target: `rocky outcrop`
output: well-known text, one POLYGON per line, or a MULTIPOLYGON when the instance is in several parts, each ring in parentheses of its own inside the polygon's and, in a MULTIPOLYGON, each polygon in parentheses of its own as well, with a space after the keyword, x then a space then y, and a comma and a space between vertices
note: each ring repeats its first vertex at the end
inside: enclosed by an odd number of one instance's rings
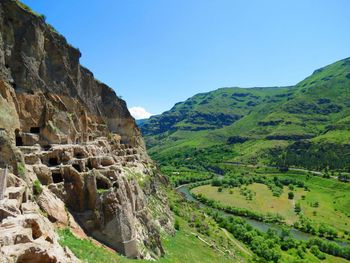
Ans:
POLYGON ((115 92, 108 86, 94 79, 93 74, 79 64, 80 52, 67 43, 66 39, 45 23, 44 19, 20 7, 12 0, 3 0, 0 6, 0 79, 11 85, 13 89, 6 89, 7 94, 1 93, 8 106, 8 115, 15 117, 17 111, 19 118, 14 118, 15 123, 11 124, 12 128, 20 128, 20 132, 27 133, 40 133, 42 141, 55 142, 74 142, 85 141, 101 135, 106 135, 110 132, 115 132, 121 135, 122 142, 137 146, 144 146, 139 131, 126 107, 125 102, 116 96, 115 92))
POLYGON ((29 200, 27 194, 28 189, 26 183, 14 175, 10 173, 7 183, 7 188, 5 194, 5 199, 0 201, 0 253, 2 262, 10 263, 15 262, 59 262, 63 263, 68 262, 80 262, 69 249, 61 247, 58 242, 58 237, 51 222, 46 218, 41 215, 40 210, 36 203, 29 200))
POLYGON ((75 262, 64 259, 70 257, 70 252, 59 246, 56 237, 49 234, 49 242, 45 239, 39 244, 40 237, 33 239, 27 224, 23 223, 33 217, 32 213, 39 217, 45 227, 62 226, 70 226, 95 238, 99 241, 129 257, 152 259, 161 256, 164 252, 160 239, 160 231, 172 232, 172 220, 165 193, 166 181, 158 172, 146 152, 140 132, 124 103, 111 88, 93 78, 93 74, 79 64, 80 52, 68 44, 66 39, 45 23, 43 17, 37 15, 13 0, 2 0, 0 6, 0 167, 7 166, 17 179, 22 178, 23 184, 22 190, 9 188, 5 207, 0 208, 1 229, 17 222, 19 227, 8 231, 22 235, 27 244, 19 250, 12 241, 1 247, 1 252, 10 260, 25 261, 75 262), (42 258, 34 258, 34 253, 42 258))

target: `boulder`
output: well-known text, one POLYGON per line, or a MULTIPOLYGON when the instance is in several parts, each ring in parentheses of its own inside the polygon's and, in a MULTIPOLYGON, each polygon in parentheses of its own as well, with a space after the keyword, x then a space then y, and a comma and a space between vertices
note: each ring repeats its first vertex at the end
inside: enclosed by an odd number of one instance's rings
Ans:
POLYGON ((62 200, 58 198, 50 191, 45 187, 44 187, 42 192, 38 198, 37 201, 41 209, 46 212, 50 221, 68 226, 69 225, 69 221, 66 210, 65 205, 62 200))
POLYGON ((52 174, 51 170, 45 165, 34 165, 33 168, 33 170, 37 176, 39 181, 44 185, 48 185, 52 183, 53 183, 52 174))

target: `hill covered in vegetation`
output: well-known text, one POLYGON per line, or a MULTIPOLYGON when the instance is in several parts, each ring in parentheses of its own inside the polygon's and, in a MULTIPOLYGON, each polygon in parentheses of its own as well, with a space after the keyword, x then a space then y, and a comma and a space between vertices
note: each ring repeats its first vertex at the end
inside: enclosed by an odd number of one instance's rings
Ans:
POLYGON ((304 167, 311 169, 334 169, 349 170, 350 156, 345 154, 350 150, 349 128, 350 124, 350 57, 317 70, 310 76, 293 87, 241 88, 223 88, 210 92, 198 94, 182 102, 175 104, 173 108, 160 115, 154 116, 142 123, 141 128, 150 153, 160 164, 167 165, 207 166, 211 163, 227 161, 257 164, 304 167))

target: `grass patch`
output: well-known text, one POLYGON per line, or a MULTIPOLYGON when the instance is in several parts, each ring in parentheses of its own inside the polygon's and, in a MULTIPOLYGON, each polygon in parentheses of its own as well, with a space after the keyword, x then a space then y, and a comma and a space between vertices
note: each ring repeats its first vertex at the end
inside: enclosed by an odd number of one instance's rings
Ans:
POLYGON ((58 229, 58 233, 60 237, 59 243, 63 246, 67 246, 76 256, 84 262, 90 263, 109 262, 113 263, 122 262, 129 262, 127 261, 123 261, 123 259, 115 253, 95 244, 91 241, 87 239, 80 239, 74 236, 68 228, 64 229, 58 229))
MULTIPOLYGON (((227 257, 210 247, 201 241, 192 233, 197 233, 192 229, 190 228, 184 220, 178 217, 177 221, 179 225, 179 230, 174 237, 169 237, 163 238, 163 244, 165 248, 166 254, 163 258, 158 259, 156 262, 163 263, 173 263, 196 262, 206 263, 219 262, 225 263, 232 262, 232 258, 227 257)), ((80 239, 74 236, 68 228, 58 230, 60 238, 59 242, 63 246, 67 246, 81 261, 89 263, 102 263, 109 262, 113 263, 146 262, 150 262, 145 260, 135 260, 126 258, 116 253, 98 245, 87 239, 80 239)))

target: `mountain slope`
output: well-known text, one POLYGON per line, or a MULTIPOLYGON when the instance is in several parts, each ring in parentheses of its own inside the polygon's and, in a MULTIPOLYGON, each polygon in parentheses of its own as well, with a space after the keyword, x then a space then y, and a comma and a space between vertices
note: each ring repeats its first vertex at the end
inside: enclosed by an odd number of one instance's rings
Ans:
POLYGON ((303 166, 322 169, 326 167, 347 169, 346 161, 341 161, 340 155, 348 148, 349 138, 348 134, 350 110, 349 106, 350 92, 350 59, 347 58, 315 71, 312 75, 293 87, 271 88, 225 88, 210 92, 196 95, 183 102, 177 104, 169 111, 157 116, 153 116, 141 126, 149 151, 153 157, 165 165, 170 160, 179 163, 183 161, 191 163, 193 153, 199 151, 209 159, 215 159, 253 163, 266 163, 270 164, 303 166), (320 157, 316 152, 326 147, 326 160, 320 157))

